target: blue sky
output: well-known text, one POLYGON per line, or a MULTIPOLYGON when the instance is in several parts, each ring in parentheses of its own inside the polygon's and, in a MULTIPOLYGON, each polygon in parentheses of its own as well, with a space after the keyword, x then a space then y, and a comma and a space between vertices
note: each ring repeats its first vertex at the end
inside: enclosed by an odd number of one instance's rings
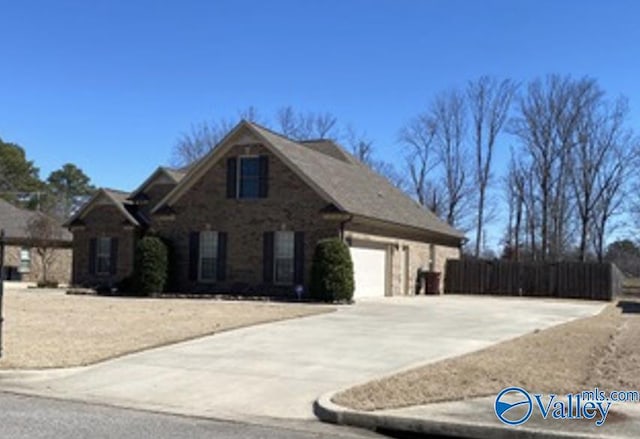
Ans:
MULTIPOLYGON (((169 163, 174 142, 194 122, 233 114, 251 104, 268 116, 287 103, 301 110, 329 111, 373 138, 379 157, 392 161, 399 157, 398 128, 424 108, 435 93, 487 73, 522 81, 549 73, 595 76, 610 94, 629 96, 634 124, 638 119, 640 102, 639 3, 632 1, 443 1, 414 0, 144 1, 11 1, 1 0, 0 138, 21 144, 40 168, 42 177, 65 162, 75 162, 99 185, 133 190, 157 165, 169 163)), ((499 160, 503 162, 509 145, 504 140, 499 160)))

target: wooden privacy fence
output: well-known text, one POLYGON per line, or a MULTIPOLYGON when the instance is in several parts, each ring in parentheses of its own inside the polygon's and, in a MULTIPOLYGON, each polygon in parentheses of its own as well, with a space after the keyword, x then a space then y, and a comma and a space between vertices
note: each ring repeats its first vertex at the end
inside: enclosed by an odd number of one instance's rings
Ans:
POLYGON ((444 294, 463 294, 552 297, 600 300, 612 300, 621 290, 623 276, 614 264, 606 263, 559 262, 555 263, 529 262, 517 262, 493 260, 462 259, 464 260, 448 260, 445 267, 444 294))

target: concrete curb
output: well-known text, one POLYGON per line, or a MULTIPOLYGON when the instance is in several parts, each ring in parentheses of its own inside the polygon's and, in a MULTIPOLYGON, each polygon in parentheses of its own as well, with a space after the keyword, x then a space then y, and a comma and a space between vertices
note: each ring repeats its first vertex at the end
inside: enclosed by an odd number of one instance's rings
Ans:
POLYGON ((560 432, 545 430, 538 430, 520 426, 516 428, 512 427, 482 423, 466 423, 432 419, 418 419, 414 417, 385 413, 368 412, 350 409, 336 404, 330 400, 339 392, 330 392, 320 397, 314 402, 313 411, 317 418, 324 422, 356 427, 372 430, 389 430, 407 432, 418 434, 469 438, 506 439, 512 438, 521 439, 564 439, 569 438, 590 439, 601 438, 602 436, 573 432, 560 432))
POLYGON ((30 383, 40 381, 45 381, 50 379, 61 378, 89 369, 91 365, 87 366, 77 366, 53 368, 33 369, 8 369, 0 370, 0 390, 2 390, 2 384, 9 382, 17 382, 30 383))

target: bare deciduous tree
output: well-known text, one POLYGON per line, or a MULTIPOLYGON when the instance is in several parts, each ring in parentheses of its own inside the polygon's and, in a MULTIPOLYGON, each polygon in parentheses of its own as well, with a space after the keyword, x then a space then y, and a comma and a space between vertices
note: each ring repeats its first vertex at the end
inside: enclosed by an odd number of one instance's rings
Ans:
POLYGON ((511 150, 511 158, 507 176, 505 180, 508 207, 509 209, 507 235, 506 243, 511 253, 511 258, 517 262, 520 258, 521 240, 523 229, 523 218, 526 207, 527 181, 526 172, 519 163, 514 156, 513 150, 511 150))
POLYGON ((215 147, 230 130, 236 125, 239 120, 244 120, 267 125, 255 106, 250 106, 245 109, 238 111, 236 118, 221 118, 208 121, 204 121, 192 125, 189 131, 182 133, 178 139, 173 149, 172 165, 178 167, 186 167, 200 159, 215 147))
POLYGON ((427 111, 417 116, 401 129, 399 139, 408 151, 407 158, 407 170, 411 180, 409 192, 416 196, 418 202, 435 212, 451 225, 462 228, 470 212, 471 203, 470 176, 468 154, 465 144, 467 124, 467 112, 464 95, 455 89, 440 94, 433 100, 427 111))
POLYGON ((519 115, 513 120, 511 129, 520 141, 521 149, 518 153, 525 156, 531 169, 535 185, 533 196, 540 209, 537 215, 540 221, 540 246, 539 253, 542 260, 562 258, 569 236, 567 227, 572 208, 568 180, 572 163, 572 153, 575 146, 579 124, 588 108, 602 95, 594 80, 587 78, 577 80, 552 74, 544 80, 535 80, 529 84, 526 94, 520 98, 518 107, 519 115))
POLYGON ((602 261, 607 236, 613 230, 615 217, 621 212, 629 175, 628 170, 636 157, 637 143, 631 131, 626 128, 627 108, 626 101, 620 98, 612 103, 606 99, 604 92, 593 79, 575 79, 555 75, 530 83, 526 93, 519 101, 518 116, 514 119, 511 129, 520 141, 520 149, 511 156, 518 155, 519 167, 525 174, 521 182, 511 174, 509 192, 524 190, 525 227, 533 258, 557 260, 568 257, 577 257, 584 262, 593 253, 602 261))
POLYGON ((352 153, 357 159, 366 164, 373 167, 373 149, 373 141, 364 133, 358 133, 350 124, 346 130, 345 139, 348 146, 352 153))
POLYGON ((423 114, 416 117, 401 129, 399 136, 399 140, 405 147, 408 151, 406 158, 408 171, 410 180, 409 185, 409 190, 411 194, 415 196, 420 204, 428 207, 435 212, 440 204, 439 198, 433 190, 433 185, 430 175, 438 164, 434 143, 436 132, 436 123, 430 115, 423 114))
POLYGON ((286 106, 279 109, 276 115, 276 122, 279 132, 292 139, 297 140, 324 139, 338 139, 339 133, 337 123, 337 118, 329 112, 320 113, 310 112, 305 113, 297 111, 291 106, 286 106))
POLYGON ((465 139, 467 127, 467 110, 464 95, 455 90, 439 94, 434 101, 431 110, 432 118, 435 124, 435 144, 440 164, 442 168, 445 205, 444 219, 452 226, 461 227, 464 220, 469 214, 471 192, 470 187, 470 166, 468 157, 469 153, 465 145, 465 139))
POLYGON ((368 137, 366 133, 355 130, 352 125, 348 125, 344 131, 343 138, 352 155, 376 172, 386 178, 394 186, 401 190, 405 190, 406 182, 405 178, 401 174, 397 172, 395 167, 392 163, 382 160, 376 159, 374 155, 375 150, 373 140, 368 137))
POLYGON ((267 125, 266 120, 262 116, 256 107, 252 105, 238 112, 239 119, 248 121, 263 125, 267 125))
POLYGON ((478 193, 476 217, 476 234, 474 255, 479 258, 484 238, 484 230, 487 217, 485 210, 486 197, 492 174, 492 166, 495 143, 507 120, 509 109, 517 87, 512 81, 507 79, 500 81, 485 75, 467 86, 467 96, 472 122, 472 136, 475 149, 475 183, 478 193))
POLYGON ((225 135, 230 131, 234 124, 234 122, 228 119, 221 119, 208 122, 202 122, 198 124, 192 125, 190 131, 182 134, 174 146, 172 164, 178 167, 184 167, 193 163, 201 158, 216 146, 225 135))
POLYGON ((598 257, 602 258, 606 223, 602 226, 595 226, 608 216, 607 211, 616 204, 602 199, 614 197, 619 189, 618 184, 628 161, 632 159, 631 155, 630 134, 623 128, 628 111, 626 101, 621 99, 612 106, 605 102, 596 102, 584 116, 579 125, 577 136, 577 143, 573 155, 571 179, 579 224, 580 236, 578 255, 581 261, 586 261, 591 231, 595 233, 595 249, 598 257))
POLYGON ((632 175, 633 165, 638 159, 638 140, 631 131, 618 124, 625 118, 626 110, 622 109, 622 113, 614 112, 607 128, 600 134, 604 135, 605 143, 612 143, 612 152, 602 163, 595 180, 594 189, 598 199, 593 208, 591 215, 590 234, 597 259, 601 262, 604 258, 606 239, 607 235, 613 231, 616 225, 611 221, 622 212, 628 194, 629 180, 632 175))
POLYGON ((51 266, 55 261, 57 256, 56 243, 62 238, 62 229, 59 223, 51 217, 44 214, 38 213, 28 222, 26 230, 29 238, 40 260, 42 271, 42 277, 41 281, 45 284, 49 281, 48 277, 51 266))

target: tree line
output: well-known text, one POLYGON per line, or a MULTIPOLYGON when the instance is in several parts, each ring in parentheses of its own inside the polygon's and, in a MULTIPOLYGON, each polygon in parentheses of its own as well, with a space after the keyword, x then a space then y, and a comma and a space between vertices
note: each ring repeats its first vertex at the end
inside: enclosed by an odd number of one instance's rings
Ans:
POLYGON ((485 76, 435 94, 420 113, 409 119, 398 131, 396 147, 402 159, 392 163, 377 159, 373 139, 349 124, 340 123, 335 115, 328 112, 304 112, 289 106, 282 107, 270 118, 264 117, 254 106, 239 112, 236 116, 201 122, 180 136, 174 148, 173 165, 186 166, 201 157, 218 143, 239 119, 255 121, 295 140, 329 138, 345 145, 353 154, 451 225, 465 231, 470 238, 464 252, 478 258, 492 253, 486 244, 487 226, 500 220, 506 225, 501 241, 501 256, 507 259, 553 261, 564 259, 605 259, 607 240, 625 217, 637 209, 630 191, 640 183, 631 171, 638 162, 639 141, 629 124, 629 109, 626 97, 610 97, 594 78, 548 75, 523 83, 508 79, 485 76))
POLYGON ((17 144, 0 140, 0 198, 20 207, 40 212, 41 214, 33 215, 25 226, 26 238, 30 239, 32 247, 40 261, 42 273, 38 284, 42 286, 57 286, 56 282, 50 283, 48 277, 50 268, 58 256, 57 250, 58 246, 57 242, 62 238, 63 230, 60 224, 68 219, 94 192, 95 188, 91 183, 89 178, 82 170, 72 163, 67 163, 50 173, 46 179, 41 179, 39 169, 32 160, 28 160, 24 148, 17 144))
POLYGON ((28 160, 24 148, 17 144, 0 140, 0 197, 11 203, 20 207, 40 211, 52 216, 61 222, 67 219, 94 193, 95 189, 88 176, 75 164, 67 163, 50 173, 46 179, 41 179, 39 169, 32 160, 28 160))

